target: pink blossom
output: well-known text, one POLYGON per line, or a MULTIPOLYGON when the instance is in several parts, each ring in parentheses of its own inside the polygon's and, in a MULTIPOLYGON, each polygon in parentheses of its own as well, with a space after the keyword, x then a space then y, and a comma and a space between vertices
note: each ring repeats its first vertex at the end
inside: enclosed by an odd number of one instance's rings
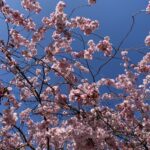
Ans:
POLYGON ((7 16, 6 21, 7 22, 11 23, 18 26, 22 26, 28 30, 34 30, 35 28, 35 24, 31 18, 27 19, 25 19, 23 14, 21 14, 18 10, 14 10, 7 5, 6 4, 3 8, 2 6, 2 12, 7 16))
POLYGON ((112 51, 112 46, 110 42, 110 38, 108 36, 106 37, 105 37, 103 41, 99 41, 99 43, 97 45, 97 49, 104 52, 104 55, 109 56, 111 55, 112 51))
POLYGON ((145 44, 146 46, 150 46, 150 35, 148 35, 145 39, 145 44))
POLYGON ((83 66, 80 62, 77 62, 73 65, 76 65, 74 66, 80 69, 80 70, 85 72, 89 72, 89 69, 83 66))
POLYGON ((41 71, 41 69, 36 69, 36 75, 40 75, 41 71))
POLYGON ((28 45, 29 43, 30 42, 19 33, 15 30, 11 29, 13 30, 10 30, 10 34, 14 43, 17 47, 20 46, 28 45))
POLYGON ((17 115, 18 114, 14 112, 14 108, 12 107, 9 111, 9 109, 4 111, 3 114, 3 118, 2 122, 6 125, 14 125, 16 122, 18 118, 17 115))
POLYGON ((63 12, 64 9, 66 5, 63 1, 59 1, 56 7, 56 12, 63 12))
POLYGON ((150 13, 150 0, 146 8, 146 12, 150 13))
POLYGON ((91 5, 96 3, 96 0, 88 0, 88 3, 91 5))
POLYGON ((97 20, 93 21, 87 18, 83 17, 75 17, 77 18, 72 18, 71 21, 71 27, 78 27, 79 28, 87 35, 91 34, 92 32, 98 28, 99 24, 97 20))
POLYGON ((22 0, 21 5, 27 10, 32 11, 36 11, 34 12, 39 13, 41 10, 42 9, 39 3, 40 2, 38 2, 35 0, 22 0))
POLYGON ((134 68, 136 69, 140 72, 144 72, 142 73, 146 72, 148 73, 149 71, 150 73, 150 64, 149 66, 150 60, 150 53, 147 53, 139 63, 138 63, 137 67, 134 68))

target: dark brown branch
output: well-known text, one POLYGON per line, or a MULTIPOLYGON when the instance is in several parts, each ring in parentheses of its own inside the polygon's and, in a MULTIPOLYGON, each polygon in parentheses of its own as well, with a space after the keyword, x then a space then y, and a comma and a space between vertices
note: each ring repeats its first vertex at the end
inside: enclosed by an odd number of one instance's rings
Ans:
POLYGON ((25 135, 21 129, 15 125, 13 125, 16 130, 17 128, 17 130, 20 134, 22 137, 24 141, 27 145, 29 147, 33 150, 35 150, 35 149, 28 141, 25 135))

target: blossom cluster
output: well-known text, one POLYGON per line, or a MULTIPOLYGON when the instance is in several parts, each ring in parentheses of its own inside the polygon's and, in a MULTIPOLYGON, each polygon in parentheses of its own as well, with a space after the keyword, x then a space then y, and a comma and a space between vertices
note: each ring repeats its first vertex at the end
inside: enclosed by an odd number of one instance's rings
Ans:
POLYGON ((150 33, 147 37, 146 35, 145 42, 146 47, 147 46, 150 46, 150 33))
POLYGON ((10 29, 10 34, 12 39, 12 43, 16 46, 17 49, 19 46, 25 46, 29 44, 29 40, 28 40, 24 37, 18 32, 17 31, 12 29, 11 31, 10 29))
POLYGON ((3 13, 6 17, 6 22, 13 24, 17 26, 22 26, 28 30, 34 30, 35 28, 35 24, 31 18, 24 19, 26 18, 22 15, 24 14, 19 14, 21 13, 17 10, 14 10, 7 5, 5 5, 2 7, 2 11, 3 13))
POLYGON ((77 101, 82 104, 85 105, 92 105, 96 104, 98 99, 99 99, 99 94, 98 89, 96 85, 97 84, 92 83, 94 84, 90 84, 86 81, 83 81, 83 84, 77 85, 79 86, 75 89, 71 89, 69 96, 69 99, 72 101, 77 101))
POLYGON ((83 17, 75 17, 77 18, 72 18, 71 21, 71 27, 73 28, 77 28, 77 27, 81 29, 81 31, 83 31, 85 35, 89 35, 90 34, 95 30, 98 28, 99 24, 100 23, 96 20, 92 21, 93 20, 83 17))
POLYGON ((39 13, 40 12, 42 8, 41 9, 40 3, 35 0, 22 0, 21 5, 22 3, 22 5, 26 10, 33 11, 37 13, 39 13))
POLYGON ((65 59, 63 59, 59 61, 57 61, 54 63, 53 64, 51 68, 57 73, 55 74, 59 74, 58 75, 63 77, 70 82, 73 83, 76 81, 76 78, 74 74, 73 73, 73 69, 71 64, 64 58, 65 59))
POLYGON ((91 5, 96 3, 96 0, 88 0, 88 4, 90 4, 91 5))
POLYGON ((22 54, 24 58, 25 57, 26 60, 30 60, 31 58, 37 54, 37 52, 36 45, 37 41, 41 39, 43 34, 41 35, 40 31, 39 34, 36 32, 34 34, 31 40, 32 41, 30 41, 24 37, 18 32, 16 30, 12 29, 11 31, 10 29, 11 42, 16 48, 20 48, 18 47, 23 46, 27 48, 27 50, 22 50, 22 54), (35 37, 36 34, 36 39, 35 37))
POLYGON ((139 62, 137 67, 134 67, 140 72, 145 73, 149 73, 150 71, 150 53, 147 53, 140 62, 139 62))
POLYGON ((105 39, 100 41, 99 40, 98 44, 95 44, 93 40, 89 40, 87 44, 88 44, 89 48, 88 48, 85 50, 77 52, 71 52, 72 56, 76 58, 81 58, 88 59, 92 60, 93 59, 93 55, 96 51, 100 52, 101 50, 104 54, 104 56, 111 56, 112 54, 112 49, 113 51, 112 44, 110 42, 110 38, 107 36, 103 38, 105 39))
POLYGON ((112 46, 110 42, 110 39, 107 35, 102 42, 101 40, 97 45, 97 49, 101 51, 103 51, 105 56, 110 56, 112 52, 112 46))
POLYGON ((146 12, 150 13, 150 0, 146 8, 146 12))

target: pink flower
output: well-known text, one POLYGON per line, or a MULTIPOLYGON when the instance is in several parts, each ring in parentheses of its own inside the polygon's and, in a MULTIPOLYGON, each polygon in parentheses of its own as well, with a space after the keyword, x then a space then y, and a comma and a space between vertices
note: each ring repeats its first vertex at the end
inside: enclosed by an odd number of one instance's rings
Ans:
POLYGON ((39 3, 40 2, 38 2, 35 0, 22 0, 21 5, 22 3, 22 5, 26 10, 33 11, 37 13, 39 13, 41 10, 42 9, 39 3))
POLYGON ((96 3, 96 0, 88 0, 88 4, 90 4, 91 5, 96 3))
POLYGON ((66 5, 63 1, 59 1, 56 7, 56 11, 61 12, 63 12, 63 8, 64 9, 66 5))
POLYGON ((145 39, 145 44, 146 46, 150 46, 150 33, 145 39))
POLYGON ((36 74, 37 76, 40 75, 41 71, 41 69, 36 69, 36 74))
POLYGON ((96 20, 92 21, 93 20, 83 17, 75 17, 77 18, 72 18, 71 21, 71 27, 73 28, 77 27, 81 29, 84 33, 85 35, 89 35, 90 34, 95 30, 98 28, 99 24, 100 23, 96 20))
POLYGON ((23 14, 21 14, 18 10, 14 10, 7 5, 4 5, 2 8, 2 12, 4 13, 7 18, 6 17, 6 22, 11 23, 17 26, 22 26, 28 30, 34 30, 35 28, 35 24, 31 18, 26 19, 23 14))
POLYGON ((143 72, 147 73, 150 72, 150 64, 149 66, 150 60, 150 53, 147 53, 143 58, 138 64, 137 67, 134 68, 138 70, 138 72, 142 72, 145 73, 143 72))
POLYGON ((10 109, 4 110, 3 115, 3 123, 6 125, 14 125, 18 119, 17 114, 18 113, 14 112, 14 108, 12 106, 10 109))
POLYGON ((110 38, 107 36, 106 36, 103 41, 99 41, 99 43, 97 45, 97 49, 104 52, 104 55, 109 56, 111 55, 112 51, 112 46, 110 42, 110 38))
POLYGON ((80 70, 88 73, 89 71, 89 69, 83 66, 80 62, 77 62, 73 65, 76 67, 80 69, 80 70))
POLYGON ((10 34, 12 38, 13 43, 16 47, 23 46, 28 46, 29 42, 26 38, 22 36, 19 32, 13 29, 11 29, 10 32, 10 34))
POLYGON ((146 8, 146 12, 150 13, 150 0, 146 8))

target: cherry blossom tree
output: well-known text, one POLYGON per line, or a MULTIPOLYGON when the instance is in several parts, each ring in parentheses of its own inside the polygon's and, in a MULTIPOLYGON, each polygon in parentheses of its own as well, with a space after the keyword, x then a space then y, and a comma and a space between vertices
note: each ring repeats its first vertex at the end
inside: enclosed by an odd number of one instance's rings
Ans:
MULTIPOLYGON (((141 60, 137 62, 133 62, 129 55, 129 49, 121 49, 122 45, 132 31, 135 23, 135 16, 132 16, 132 24, 128 32, 117 47, 111 42, 111 38, 107 35, 103 37, 97 31, 100 27, 99 21, 88 18, 82 16, 72 17, 72 13, 77 9, 73 9, 70 15, 65 13, 65 7, 67 7, 67 2, 59 1, 51 14, 42 18, 41 23, 34 19, 34 15, 41 13, 43 9, 37 0, 20 0, 22 8, 26 10, 26 15, 12 8, 5 1, 1 0, 0 3, 1 22, 6 23, 7 41, 0 37, 0 72, 9 74, 9 80, 4 76, 0 78, 0 150, 59 150, 61 149, 76 150, 150 150, 150 124, 149 111, 150 85, 150 52, 148 52, 150 45, 150 33, 143 40, 146 51, 142 53, 141 60), (100 76, 102 69, 114 59, 118 59, 123 72, 117 75, 113 78, 100 76), (99 65, 96 56, 100 53, 105 62, 99 65), (83 38, 92 36, 96 36, 97 41, 90 38, 87 42, 83 38), (81 47, 74 48, 72 45, 79 40, 81 47), (111 106, 106 105, 102 102, 108 102, 113 104, 111 106), (96 64, 96 68, 91 68, 92 64, 96 64)), ((96 4, 96 0, 88 0, 85 6, 89 8, 96 4)), ((146 14, 150 14, 150 0, 145 9, 141 11, 146 14)), ((137 48, 136 51, 141 50, 137 48)))

